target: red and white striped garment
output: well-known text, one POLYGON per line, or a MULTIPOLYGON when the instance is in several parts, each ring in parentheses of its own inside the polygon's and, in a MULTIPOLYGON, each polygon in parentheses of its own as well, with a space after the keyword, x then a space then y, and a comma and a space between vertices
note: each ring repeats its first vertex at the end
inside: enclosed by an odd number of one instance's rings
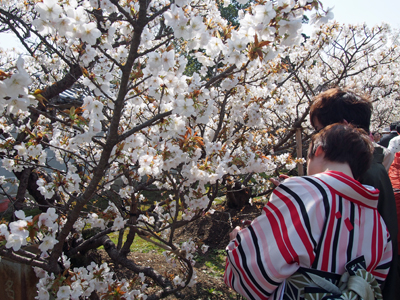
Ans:
POLYGON ((368 271, 374 275, 380 284, 384 281, 389 271, 389 266, 392 256, 392 247, 389 234, 384 223, 377 210, 379 190, 371 187, 367 188, 341 172, 329 171, 312 176, 294 177, 286 180, 277 187, 263 210, 263 214, 254 220, 250 226, 240 231, 235 239, 230 242, 226 249, 227 257, 224 279, 226 284, 248 299, 279 299, 282 288, 277 289, 285 279, 291 276, 301 266, 341 274, 345 273, 345 264, 359 256, 364 255, 368 271))

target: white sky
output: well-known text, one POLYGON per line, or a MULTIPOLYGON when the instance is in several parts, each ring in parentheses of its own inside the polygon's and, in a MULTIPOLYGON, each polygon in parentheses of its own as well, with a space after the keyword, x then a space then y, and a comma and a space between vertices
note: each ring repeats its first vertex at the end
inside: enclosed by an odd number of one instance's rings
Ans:
POLYGON ((4 48, 5 49, 15 47, 22 50, 23 49, 24 49, 20 43, 18 38, 15 35, 11 34, 0 33, 0 47, 4 48))
POLYGON ((328 7, 334 7, 333 11, 335 19, 340 23, 351 23, 353 24, 366 22, 368 26, 380 25, 383 22, 388 23, 395 28, 400 28, 400 0, 321 0, 325 8, 328 7))
MULTIPOLYGON (((340 23, 351 23, 353 24, 366 22, 368 26, 372 27, 372 26, 380 24, 383 22, 389 23, 393 28, 400 28, 400 0, 321 0, 325 8, 330 7, 334 7, 333 12, 336 20, 340 23)), ((17 38, 11 35, 7 35, 0 33, 0 47, 5 48, 18 47, 16 48, 24 49, 20 45, 17 38)), ((306 33, 309 30, 305 30, 306 33)))

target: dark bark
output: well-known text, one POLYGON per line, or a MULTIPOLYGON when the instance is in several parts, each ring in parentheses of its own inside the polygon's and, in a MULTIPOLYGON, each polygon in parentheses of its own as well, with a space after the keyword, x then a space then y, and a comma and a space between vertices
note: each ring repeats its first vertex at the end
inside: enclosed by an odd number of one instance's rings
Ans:
POLYGON ((46 88, 44 92, 43 91, 42 96, 48 100, 49 100, 63 92, 72 87, 72 86, 83 74, 82 70, 78 63, 76 64, 71 67, 69 72, 64 78, 50 86, 46 88))
MULTIPOLYGON (((26 189, 39 205, 40 209, 44 212, 48 209, 47 208, 54 204, 56 200, 60 200, 58 195, 56 194, 50 199, 46 199, 38 190, 39 187, 36 182, 40 177, 44 177, 47 182, 51 182, 51 177, 47 173, 41 172, 28 168, 20 172, 14 172, 15 176, 20 182, 20 186, 23 185, 21 189, 21 194, 23 189, 27 188, 26 189), (29 174, 28 178, 25 177, 29 174), (31 171, 25 171, 29 169, 31 171)), ((18 192, 20 192, 20 188, 19 186, 18 192)))
POLYGON ((251 189, 248 187, 242 188, 242 184, 241 183, 237 181, 232 185, 227 184, 226 202, 228 207, 231 208, 240 209, 249 204, 249 202, 251 195, 251 189))
POLYGON ((18 189, 16 197, 14 203, 13 203, 15 210, 20 210, 23 208, 23 204, 25 199, 25 194, 27 190, 29 183, 29 178, 32 171, 32 168, 26 168, 19 174, 19 178, 18 178, 20 182, 18 186, 18 189))

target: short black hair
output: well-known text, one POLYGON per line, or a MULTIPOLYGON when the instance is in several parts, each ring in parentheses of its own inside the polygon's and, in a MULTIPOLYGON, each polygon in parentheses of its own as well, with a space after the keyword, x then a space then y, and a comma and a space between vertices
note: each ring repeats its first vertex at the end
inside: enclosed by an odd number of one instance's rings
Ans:
POLYGON ((365 96, 358 95, 348 89, 342 89, 337 87, 326 90, 315 97, 310 108, 310 122, 315 129, 315 123, 314 125, 315 117, 319 122, 319 123, 325 127, 331 124, 338 123, 345 121, 355 126, 355 127, 364 129, 369 134, 370 120, 373 108, 371 101, 365 96))
POLYGON ((350 124, 336 123, 327 126, 316 134, 312 136, 308 153, 308 158, 313 158, 318 147, 321 146, 325 153, 325 159, 334 162, 348 163, 355 179, 359 180, 369 168, 372 162, 373 157, 374 147, 370 138, 363 129, 356 128, 350 124))
POLYGON ((400 135, 400 122, 396 122, 396 130, 400 135))

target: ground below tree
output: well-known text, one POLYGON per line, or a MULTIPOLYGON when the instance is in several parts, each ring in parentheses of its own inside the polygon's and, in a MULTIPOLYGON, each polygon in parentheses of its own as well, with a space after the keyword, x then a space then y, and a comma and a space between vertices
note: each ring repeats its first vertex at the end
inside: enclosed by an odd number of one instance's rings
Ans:
MULTIPOLYGON (((194 267, 198 276, 196 285, 191 288, 185 288, 182 292, 182 299, 237 299, 238 294, 224 284, 223 277, 223 272, 225 265, 225 257, 224 250, 229 241, 229 233, 235 226, 240 225, 242 220, 251 220, 261 214, 264 203, 256 202, 252 206, 247 205, 241 210, 229 209, 223 206, 217 206, 214 214, 208 214, 204 217, 190 224, 177 232, 178 242, 187 240, 191 238, 196 241, 202 241, 209 246, 208 252, 204 254, 199 254, 196 258, 196 263, 194 267)), ((135 263, 153 267, 161 274, 168 274, 173 278, 174 271, 169 264, 167 264, 163 256, 159 254, 155 249, 147 253, 133 252, 129 254, 135 263)), ((122 266, 115 266, 111 264, 118 277, 134 276, 122 266)), ((98 259, 102 262, 107 261, 107 255, 104 250, 99 250, 98 255, 98 259)), ((170 296, 166 299, 177 299, 177 296, 170 296)))

